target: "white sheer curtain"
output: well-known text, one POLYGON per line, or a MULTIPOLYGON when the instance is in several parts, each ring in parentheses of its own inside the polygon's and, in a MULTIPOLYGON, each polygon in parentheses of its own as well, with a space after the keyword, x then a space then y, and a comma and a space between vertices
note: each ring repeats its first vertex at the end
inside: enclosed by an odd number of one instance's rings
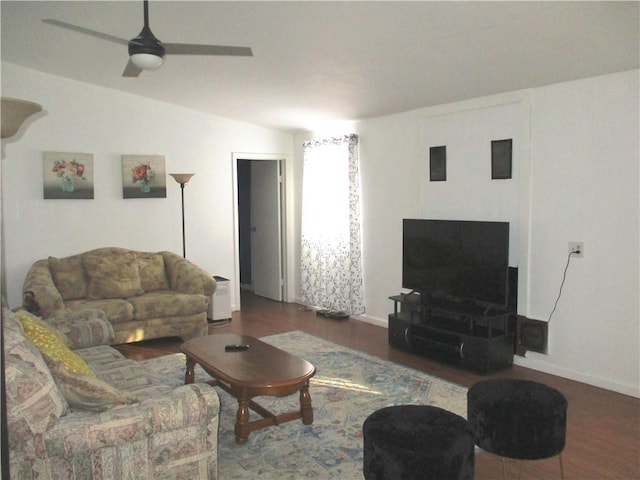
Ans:
POLYGON ((356 135, 338 137, 304 143, 304 159, 301 234, 301 298, 309 306, 342 311, 354 316, 365 312, 362 273, 358 139, 356 135))

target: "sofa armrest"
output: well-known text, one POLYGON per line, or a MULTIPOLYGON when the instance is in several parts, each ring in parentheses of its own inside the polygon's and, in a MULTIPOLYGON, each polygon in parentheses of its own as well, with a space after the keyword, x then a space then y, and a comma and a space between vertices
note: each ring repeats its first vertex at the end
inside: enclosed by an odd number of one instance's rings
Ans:
MULTIPOLYGON (((151 416, 151 426, 154 433, 181 429, 190 426, 204 424, 213 419, 217 419, 220 409, 220 401, 216 390, 210 385, 203 383, 195 383, 178 387, 173 390, 172 394, 168 396, 144 400, 141 405, 148 408, 151 416)), ((217 438, 217 427, 214 434, 217 438)))
POLYGON ((108 320, 106 315, 102 310, 94 309, 85 309, 74 311, 66 310, 62 311, 51 317, 44 319, 46 322, 51 324, 66 335, 71 342, 70 348, 75 349, 85 348, 98 345, 112 345, 115 335, 112 324, 108 320))
POLYGON ((30 268, 25 278, 23 285, 23 308, 28 311, 38 316, 47 317, 51 315, 56 311, 64 308, 64 302, 62 297, 55 285, 49 267, 48 260, 37 260, 30 268))
POLYGON ((70 414, 61 418, 55 426, 41 435, 35 441, 38 446, 36 455, 41 456, 74 456, 87 451, 94 451, 104 448, 108 448, 143 440, 157 433, 175 431, 194 426, 211 430, 210 435, 217 439, 219 399, 214 387, 204 384, 192 384, 176 388, 170 394, 131 405, 116 407, 101 413, 81 414, 70 414))
POLYGON ((202 294, 206 296, 210 296, 214 294, 216 290, 216 283, 212 275, 208 272, 187 259, 186 259, 172 252, 164 251, 161 253, 164 259, 166 273, 170 289, 178 292, 190 294, 202 294))

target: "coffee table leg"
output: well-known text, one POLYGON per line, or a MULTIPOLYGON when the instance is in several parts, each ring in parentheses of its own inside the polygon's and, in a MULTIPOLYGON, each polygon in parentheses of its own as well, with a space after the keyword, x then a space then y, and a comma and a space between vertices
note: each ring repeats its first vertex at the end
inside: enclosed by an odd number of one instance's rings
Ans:
POLYGON ((245 443, 247 440, 250 432, 249 423, 250 412, 249 407, 250 399, 246 399, 238 398, 238 409, 236 418, 236 422, 234 430, 235 435, 235 439, 237 443, 245 443))
POLYGON ((190 384, 194 383, 194 370, 196 362, 189 357, 187 356, 186 362, 185 383, 186 384, 190 384))
POLYGON ((302 420, 303 424, 308 425, 313 423, 313 410, 311 401, 311 397, 309 391, 309 382, 307 381, 304 386, 300 390, 300 403, 302 420))

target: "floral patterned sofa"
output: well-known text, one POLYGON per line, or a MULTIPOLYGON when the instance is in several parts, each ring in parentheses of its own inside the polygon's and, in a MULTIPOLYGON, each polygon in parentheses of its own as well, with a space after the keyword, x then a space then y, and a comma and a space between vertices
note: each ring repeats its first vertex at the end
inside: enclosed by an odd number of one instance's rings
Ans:
POLYGON ((178 336, 187 339, 208 334, 207 309, 210 296, 216 291, 216 283, 212 275, 188 260, 174 253, 166 251, 155 253, 134 251, 117 247, 104 247, 63 258, 50 257, 36 261, 29 270, 23 284, 23 308, 37 315, 47 318, 89 308, 104 311, 115 332, 114 343, 118 344, 161 337, 178 336))
MULTIPOLYGON (((10 473, 12 479, 152 479, 156 478, 217 479, 217 447, 219 398, 214 388, 206 384, 194 384, 171 387, 160 369, 154 372, 154 360, 139 362, 126 359, 109 345, 114 339, 113 329, 102 311, 96 310, 73 311, 45 322, 39 318, 23 319, 27 312, 12 312, 3 305, 2 314, 5 354, 4 358, 10 473), (45 347, 53 342, 39 343, 33 336, 33 328, 43 330, 42 324, 49 326, 68 341, 68 352, 87 364, 94 376, 76 374, 69 370, 45 347)), ((173 385, 181 385, 181 379, 174 379, 173 385)))

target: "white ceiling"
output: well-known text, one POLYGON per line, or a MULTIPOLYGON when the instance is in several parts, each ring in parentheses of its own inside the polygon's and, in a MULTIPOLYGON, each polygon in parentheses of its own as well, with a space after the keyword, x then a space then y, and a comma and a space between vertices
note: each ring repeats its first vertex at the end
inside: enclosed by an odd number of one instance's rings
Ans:
POLYGON ((250 46, 254 57, 167 56, 161 69, 132 79, 120 76, 128 59, 126 47, 43 23, 41 19, 55 19, 130 40, 138 34, 143 24, 142 1, 103 2, 99 1, 1 1, 1 60, 30 68, 219 115, 287 131, 317 129, 328 123, 376 117, 476 97, 632 69, 640 67, 639 2, 513 2, 347 1, 257 2, 235 1, 150 1, 150 26, 157 38, 166 42, 250 46))

